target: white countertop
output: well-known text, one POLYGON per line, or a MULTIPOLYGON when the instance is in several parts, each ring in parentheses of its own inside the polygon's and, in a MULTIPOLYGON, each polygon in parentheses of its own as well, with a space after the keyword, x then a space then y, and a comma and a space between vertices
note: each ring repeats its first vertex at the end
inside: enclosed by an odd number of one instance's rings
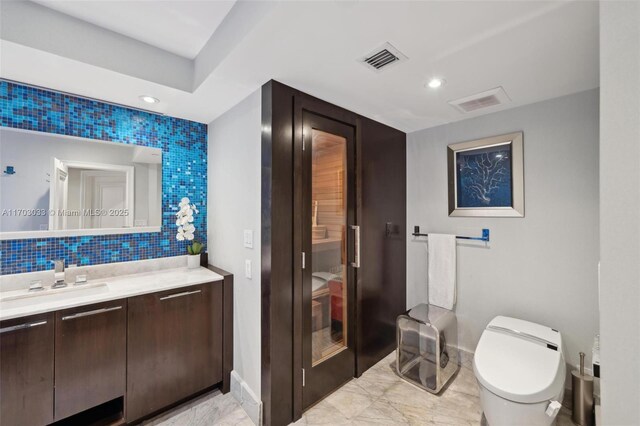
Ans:
POLYGON ((45 291, 34 293, 34 297, 27 297, 11 300, 1 300, 15 296, 29 294, 26 289, 0 292, 0 321, 80 306, 120 299, 151 293, 211 282, 223 280, 222 276, 206 268, 190 269, 185 267, 111 277, 88 281, 85 289, 80 286, 76 288, 70 283, 66 289, 52 289, 48 287, 45 291), (99 285, 106 282, 106 286, 99 285))

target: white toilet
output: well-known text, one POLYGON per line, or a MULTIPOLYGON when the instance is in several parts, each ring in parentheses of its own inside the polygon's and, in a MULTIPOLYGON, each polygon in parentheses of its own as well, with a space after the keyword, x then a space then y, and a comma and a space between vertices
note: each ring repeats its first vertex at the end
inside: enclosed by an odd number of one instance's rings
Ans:
POLYGON ((487 421, 490 426, 510 426, 519 425, 544 426, 553 425, 561 405, 564 392, 566 368, 563 354, 561 334, 556 330, 534 323, 513 318, 498 316, 491 321, 482 334, 474 356, 474 372, 480 386, 481 404, 487 421))

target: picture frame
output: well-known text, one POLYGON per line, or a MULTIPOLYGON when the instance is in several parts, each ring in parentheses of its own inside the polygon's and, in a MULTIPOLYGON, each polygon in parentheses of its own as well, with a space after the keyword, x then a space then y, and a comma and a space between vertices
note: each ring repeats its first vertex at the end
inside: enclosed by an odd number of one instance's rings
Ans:
POLYGON ((524 217, 524 178, 523 131, 448 145, 448 204, 450 217, 524 217))

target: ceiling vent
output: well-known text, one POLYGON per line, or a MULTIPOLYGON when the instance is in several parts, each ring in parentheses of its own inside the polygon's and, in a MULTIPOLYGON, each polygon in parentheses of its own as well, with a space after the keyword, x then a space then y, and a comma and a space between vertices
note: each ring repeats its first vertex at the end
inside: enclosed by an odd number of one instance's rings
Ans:
POLYGON ((493 89, 455 100, 448 103, 458 110, 463 113, 469 113, 507 103, 511 101, 511 100, 501 86, 493 89))
POLYGON ((407 57, 389 43, 384 44, 359 60, 363 64, 376 72, 381 72, 389 68, 393 65, 408 59, 407 57))

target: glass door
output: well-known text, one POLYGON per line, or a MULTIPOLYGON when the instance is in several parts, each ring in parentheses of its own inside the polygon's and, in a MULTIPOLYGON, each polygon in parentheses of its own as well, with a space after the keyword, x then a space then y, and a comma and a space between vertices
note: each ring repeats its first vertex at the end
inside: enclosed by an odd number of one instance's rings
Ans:
POLYGON ((306 112, 303 115, 304 139, 303 162, 303 221, 302 237, 304 252, 303 289, 303 366, 304 370, 303 407, 308 407, 354 376, 355 368, 354 345, 354 330, 355 265, 357 228, 354 223, 355 193, 354 129, 342 123, 306 112))

